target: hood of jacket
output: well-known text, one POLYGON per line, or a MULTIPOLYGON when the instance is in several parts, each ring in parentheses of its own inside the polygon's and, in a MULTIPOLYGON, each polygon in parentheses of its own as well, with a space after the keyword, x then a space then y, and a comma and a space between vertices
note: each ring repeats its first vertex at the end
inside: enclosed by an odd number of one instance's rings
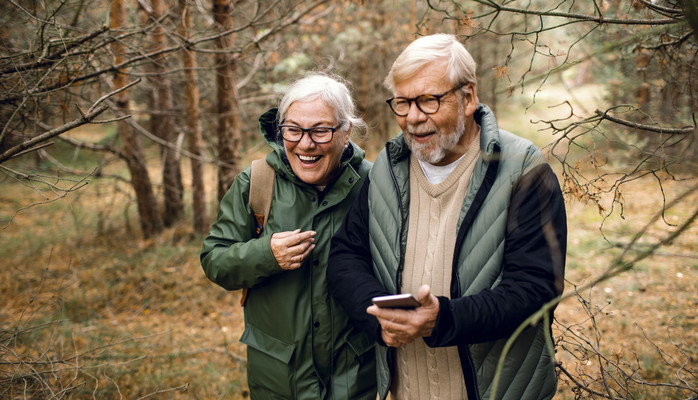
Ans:
MULTIPOLYGON (((271 108, 260 116, 258 120, 260 131, 265 141, 272 149, 272 153, 269 154, 266 159, 269 164, 278 173, 297 184, 302 185, 309 185, 300 180, 293 171, 288 160, 284 147, 283 140, 279 134, 278 127, 278 108, 271 108)), ((347 165, 351 165, 357 171, 360 164, 364 159, 366 152, 350 140, 343 152, 340 162, 340 170, 343 170, 347 165)))

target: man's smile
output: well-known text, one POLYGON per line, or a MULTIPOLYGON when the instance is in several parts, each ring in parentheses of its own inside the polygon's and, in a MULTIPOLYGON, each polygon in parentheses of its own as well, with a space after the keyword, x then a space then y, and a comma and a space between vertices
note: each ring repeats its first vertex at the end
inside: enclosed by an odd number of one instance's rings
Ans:
POLYGON ((419 143, 424 143, 429 141, 430 139, 436 132, 430 131, 432 132, 418 133, 413 133, 414 140, 419 143))

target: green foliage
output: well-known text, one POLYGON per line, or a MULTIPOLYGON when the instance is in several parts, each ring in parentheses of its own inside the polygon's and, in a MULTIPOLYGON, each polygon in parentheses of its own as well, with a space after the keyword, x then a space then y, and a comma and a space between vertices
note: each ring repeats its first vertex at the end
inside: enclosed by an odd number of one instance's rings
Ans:
POLYGON ((313 64, 310 58, 306 54, 297 52, 284 59, 279 63, 273 67, 273 72, 276 76, 287 77, 297 75, 302 71, 310 69, 313 64))

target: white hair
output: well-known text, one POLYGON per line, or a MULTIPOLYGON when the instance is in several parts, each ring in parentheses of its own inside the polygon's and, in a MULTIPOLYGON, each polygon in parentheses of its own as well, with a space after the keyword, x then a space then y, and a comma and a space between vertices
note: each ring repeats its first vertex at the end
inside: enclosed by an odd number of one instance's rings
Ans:
POLYGON ((432 62, 441 62, 445 64, 447 77, 452 85, 465 84, 471 83, 477 85, 476 72, 476 63, 470 54, 454 35, 441 33, 422 37, 409 44, 398 57, 393 64, 384 82, 386 88, 393 91, 396 84, 411 78, 421 69, 432 62))
POLYGON ((367 125, 363 119, 356 115, 356 108, 347 83, 341 77, 318 72, 313 72, 306 76, 293 82, 287 89, 278 107, 278 122, 281 123, 285 120, 288 110, 292 103, 299 101, 311 101, 319 98, 335 111, 335 116, 338 122, 343 124, 341 129, 344 133, 351 127, 362 134, 368 130, 367 125))

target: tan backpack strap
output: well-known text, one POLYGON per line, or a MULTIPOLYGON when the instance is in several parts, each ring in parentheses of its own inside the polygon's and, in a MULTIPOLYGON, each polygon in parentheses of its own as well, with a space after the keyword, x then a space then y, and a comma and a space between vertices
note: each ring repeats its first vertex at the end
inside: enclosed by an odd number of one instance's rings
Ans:
POLYGON ((251 162, 251 167, 249 201, 250 207, 254 213, 257 225, 256 230, 256 237, 259 237, 266 226, 272 200, 275 172, 265 159, 258 159, 251 162))
MULTIPOLYGON (((254 214, 255 220, 255 237, 260 237, 263 231, 266 226, 272 200, 275 175, 275 171, 266 161, 266 159, 258 159, 251 162, 249 201, 250 207, 254 214)), ((247 297, 248 289, 243 289, 241 294, 240 305, 244 306, 247 297)))

